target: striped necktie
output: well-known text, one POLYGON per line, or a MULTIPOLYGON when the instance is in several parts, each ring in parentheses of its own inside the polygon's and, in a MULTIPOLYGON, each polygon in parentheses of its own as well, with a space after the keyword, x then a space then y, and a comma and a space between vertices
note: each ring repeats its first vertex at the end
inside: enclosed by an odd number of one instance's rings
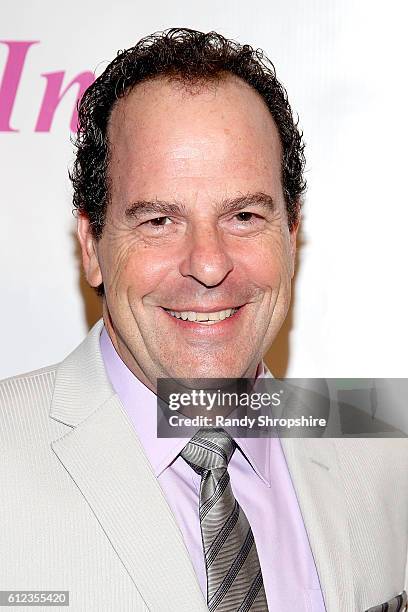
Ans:
POLYGON ((268 611, 260 565, 252 531, 246 516, 234 496, 231 487, 227 466, 236 447, 234 440, 222 429, 210 429, 202 428, 195 434, 181 452, 183 458, 201 477, 199 513, 207 577, 207 603, 210 612, 264 612, 268 611))

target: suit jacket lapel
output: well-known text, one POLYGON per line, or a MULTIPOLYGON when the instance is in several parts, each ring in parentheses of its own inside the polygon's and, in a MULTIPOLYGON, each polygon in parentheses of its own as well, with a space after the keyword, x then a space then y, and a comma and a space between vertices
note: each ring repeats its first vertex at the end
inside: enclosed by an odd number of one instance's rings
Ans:
POLYGON ((89 504, 107 537, 149 608, 156 610, 176 609, 185 612, 207 609, 179 529, 134 430, 107 379, 99 347, 99 338, 102 322, 98 322, 86 339, 58 368, 51 417, 72 427, 71 431, 51 444, 52 448, 89 504))
POLYGON ((333 612, 356 609, 355 602, 347 508, 345 501, 341 474, 339 468, 334 439, 282 439, 281 441, 299 503, 318 573, 327 610, 333 612))

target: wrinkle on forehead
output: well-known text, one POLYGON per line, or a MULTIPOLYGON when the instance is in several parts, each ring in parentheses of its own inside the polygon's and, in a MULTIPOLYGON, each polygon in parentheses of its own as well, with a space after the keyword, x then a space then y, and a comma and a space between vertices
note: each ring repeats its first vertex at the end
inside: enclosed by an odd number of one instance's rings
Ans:
POLYGON ((156 176, 159 180, 192 178, 217 180, 229 175, 243 178, 270 173, 272 168, 279 182, 280 175, 281 143, 275 123, 261 96, 249 85, 237 77, 228 78, 192 94, 180 88, 179 84, 158 79, 139 84, 125 97, 119 100, 113 109, 108 128, 111 156, 109 172, 113 183, 120 182, 120 191, 126 190, 123 182, 141 184, 146 177, 150 182, 156 176))

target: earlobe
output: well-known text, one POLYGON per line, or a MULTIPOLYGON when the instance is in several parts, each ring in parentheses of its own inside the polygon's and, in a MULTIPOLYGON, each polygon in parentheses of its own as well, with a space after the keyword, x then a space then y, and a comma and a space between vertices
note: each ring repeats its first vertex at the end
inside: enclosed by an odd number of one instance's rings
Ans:
POLYGON ((77 234, 81 249, 83 267, 86 279, 92 287, 97 287, 102 284, 102 276, 97 253, 96 241, 93 235, 89 219, 84 213, 79 213, 77 221, 77 234))

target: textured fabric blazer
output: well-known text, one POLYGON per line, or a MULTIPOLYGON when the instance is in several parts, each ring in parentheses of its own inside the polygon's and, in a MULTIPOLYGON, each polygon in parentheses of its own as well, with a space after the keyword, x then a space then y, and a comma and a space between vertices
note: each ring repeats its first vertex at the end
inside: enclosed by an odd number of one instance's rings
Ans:
MULTIPOLYGON (((129 611, 199 612, 207 609, 179 529, 133 428, 107 378, 99 346, 102 321, 96 324, 82 344, 60 364, 1 382, 0 388, 0 590, 69 590, 72 612, 125 612, 129 611)), ((282 444, 309 538, 328 612, 362 612, 372 607, 377 611, 405 609, 404 596, 394 599, 407 588, 408 508, 408 442, 402 439, 283 439, 282 444), (380 606, 389 601, 388 609, 380 606)), ((39 607, 38 610, 61 610, 61 607, 39 607)))

